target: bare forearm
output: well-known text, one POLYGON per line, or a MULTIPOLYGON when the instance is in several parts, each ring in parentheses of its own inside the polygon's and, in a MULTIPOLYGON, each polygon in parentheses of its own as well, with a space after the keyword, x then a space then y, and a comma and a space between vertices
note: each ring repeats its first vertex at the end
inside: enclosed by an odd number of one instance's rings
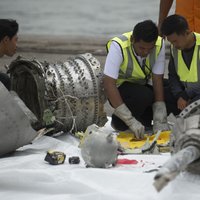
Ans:
POLYGON ((154 91, 155 101, 164 101, 164 97, 163 84, 163 75, 157 75, 153 74, 153 87, 154 91))
POLYGON ((162 22, 167 16, 172 5, 173 1, 174 0, 160 0, 160 4, 159 15, 159 22, 162 22))
POLYGON ((167 16, 172 5, 173 1, 174 0, 160 0, 160 4, 159 13, 158 26, 160 30, 160 27, 163 21, 167 16))
POLYGON ((122 104, 123 102, 123 101, 120 95, 118 88, 116 86, 116 81, 113 79, 107 76, 105 76, 103 80, 104 87, 105 93, 111 104, 114 108, 116 108, 122 104))

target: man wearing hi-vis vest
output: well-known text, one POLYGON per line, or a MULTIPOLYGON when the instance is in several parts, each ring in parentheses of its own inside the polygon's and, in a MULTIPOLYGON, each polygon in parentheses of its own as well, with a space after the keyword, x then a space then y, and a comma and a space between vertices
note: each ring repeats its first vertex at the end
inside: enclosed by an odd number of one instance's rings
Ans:
POLYGON ((150 20, 146 20, 139 23, 134 27, 133 31, 125 33, 108 41, 107 46, 108 53, 104 69, 104 90, 111 105, 114 109, 111 125, 116 131, 124 131, 129 129, 138 139, 143 138, 146 127, 151 127, 151 123, 153 118, 153 128, 154 132, 167 129, 167 116, 163 93, 163 79, 165 55, 165 49, 164 42, 158 35, 158 30, 156 25, 150 20))
POLYGON ((200 99, 200 34, 190 31, 188 24, 186 20, 183 16, 177 15, 171 15, 164 20, 161 26, 161 31, 162 33, 172 45, 171 46, 171 54, 168 68, 169 72, 169 87, 165 87, 165 99, 168 113, 172 112, 172 113, 176 115, 180 113, 187 105, 199 99, 200 99))

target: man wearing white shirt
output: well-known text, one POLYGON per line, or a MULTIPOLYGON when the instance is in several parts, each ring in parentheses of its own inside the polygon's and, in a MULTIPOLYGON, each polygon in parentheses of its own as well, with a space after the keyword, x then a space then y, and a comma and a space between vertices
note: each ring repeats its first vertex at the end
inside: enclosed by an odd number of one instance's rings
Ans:
POLYGON ((151 126, 151 122, 153 118, 153 128, 154 132, 167 129, 167 116, 163 92, 163 80, 165 57, 165 47, 164 42, 158 35, 158 30, 156 25, 150 20, 146 20, 139 23, 134 27, 133 31, 122 34, 121 36, 112 38, 107 44, 108 53, 104 69, 104 89, 111 105, 115 109, 112 118, 111 124, 113 128, 120 131, 124 131, 130 129, 138 139, 142 138, 146 127, 151 126), (152 79, 152 85, 150 83, 152 79))

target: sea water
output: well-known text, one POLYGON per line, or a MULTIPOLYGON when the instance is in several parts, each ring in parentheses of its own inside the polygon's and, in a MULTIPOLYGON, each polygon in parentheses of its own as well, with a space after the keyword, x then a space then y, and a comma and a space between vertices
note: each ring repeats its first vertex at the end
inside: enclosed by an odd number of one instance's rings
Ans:
POLYGON ((160 0, 0 0, 0 18, 13 18, 17 20, 20 25, 20 33, 27 34, 65 35, 86 36, 94 35, 92 36, 109 36, 132 30, 135 24, 146 19, 152 19, 156 24, 158 20, 159 6, 160 0))

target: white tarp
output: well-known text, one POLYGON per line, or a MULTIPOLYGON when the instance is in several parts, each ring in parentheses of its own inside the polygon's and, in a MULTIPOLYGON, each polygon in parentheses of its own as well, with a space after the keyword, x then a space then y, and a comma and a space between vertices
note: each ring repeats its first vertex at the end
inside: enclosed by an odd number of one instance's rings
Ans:
MULTIPOLYGON (((23 147, 9 157, 0 158, 0 200, 86 200, 155 200, 174 200, 194 200, 200 198, 200 176, 187 173, 183 173, 168 185, 158 194, 153 186, 153 179, 156 172, 146 173, 147 170, 156 169, 164 163, 170 156, 169 154, 157 155, 138 155, 120 156, 119 159, 127 158, 138 161, 138 164, 120 165, 108 169, 86 168, 83 160, 77 165, 69 165, 68 158, 72 156, 80 156, 80 150, 78 147, 79 141, 75 138, 69 135, 64 135, 56 138, 44 136, 31 144, 23 147), (49 149, 63 151, 66 155, 66 159, 64 165, 51 165, 44 161, 46 153, 49 149)), ((106 129, 112 129, 107 125, 106 129)))

